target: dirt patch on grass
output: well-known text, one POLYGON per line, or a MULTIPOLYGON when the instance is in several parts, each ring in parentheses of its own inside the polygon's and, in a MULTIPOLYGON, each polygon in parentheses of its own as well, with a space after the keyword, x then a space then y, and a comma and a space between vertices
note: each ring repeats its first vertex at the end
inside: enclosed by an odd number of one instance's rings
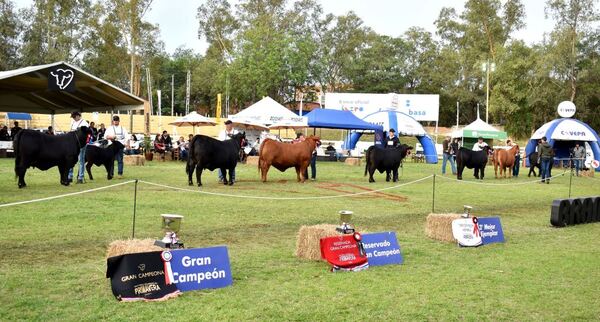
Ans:
MULTIPOLYGON (((316 187, 321 189, 338 192, 346 194, 354 193, 358 192, 355 190, 368 191, 375 191, 373 189, 358 185, 345 183, 336 183, 324 182, 316 185, 316 187)), ((359 197, 373 199, 377 198, 382 199, 393 201, 404 202, 408 200, 408 198, 404 196, 397 195, 383 192, 375 192, 356 196, 359 197)))

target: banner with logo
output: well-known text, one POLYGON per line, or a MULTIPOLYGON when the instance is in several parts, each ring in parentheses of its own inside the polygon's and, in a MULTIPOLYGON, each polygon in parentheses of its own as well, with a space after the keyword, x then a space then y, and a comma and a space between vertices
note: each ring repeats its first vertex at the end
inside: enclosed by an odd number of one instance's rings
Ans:
POLYGON ((398 243, 395 232, 382 232, 378 233, 363 234, 363 246, 367 255, 369 266, 376 266, 392 264, 403 264, 403 259, 399 245, 398 243))
POLYGON ((164 278, 169 277, 168 283, 175 284, 180 291, 187 291, 214 288, 220 288, 232 285, 232 278, 227 247, 223 246, 216 247, 173 250, 169 252, 164 251, 162 257, 166 270, 167 274, 164 278), (170 255, 165 254, 170 252, 170 255))
POLYGON ((439 95, 435 94, 394 94, 396 93, 382 94, 350 93, 327 93, 325 96, 325 108, 329 109, 344 110, 352 111, 356 116, 362 119, 371 114, 381 111, 395 111, 404 113, 412 117, 418 121, 437 121, 439 118, 439 95))
POLYGON ((51 91, 62 91, 73 92, 76 90, 75 83, 75 71, 67 66, 56 66, 51 68, 50 68, 48 76, 48 89, 51 91))
POLYGON ((148 300, 160 300, 176 295, 180 292, 174 284, 168 285, 165 282, 165 276, 163 263, 160 251, 128 254, 107 258, 107 268, 106 277, 111 279, 112 292, 117 299, 123 301, 148 300))
POLYGON ((505 241, 503 231, 499 217, 479 217, 478 220, 479 231, 481 235, 483 245, 494 243, 502 243, 505 241))
POLYGON ((344 270, 353 271, 358 271, 369 267, 366 254, 360 243, 360 234, 355 233, 354 235, 343 235, 321 238, 320 243, 321 257, 332 265, 332 271, 344 270), (358 238, 354 236, 359 236, 358 238))

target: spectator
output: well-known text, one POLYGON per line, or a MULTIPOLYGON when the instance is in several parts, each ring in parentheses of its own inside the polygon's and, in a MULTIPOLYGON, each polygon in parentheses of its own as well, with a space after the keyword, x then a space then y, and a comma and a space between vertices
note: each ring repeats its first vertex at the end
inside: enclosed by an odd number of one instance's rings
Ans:
POLYGON ((104 137, 106 130, 104 123, 101 123, 97 133, 97 141, 104 139, 104 137))
POLYGON ((136 155, 141 154, 141 150, 140 143, 135 135, 131 135, 131 137, 128 143, 128 147, 124 149, 124 154, 127 155, 136 155))
POLYGON ((189 148, 189 143, 185 141, 184 137, 182 136, 181 135, 179 139, 177 142, 178 148, 180 152, 180 160, 187 160, 189 152, 188 150, 189 148))
POLYGON ((19 126, 18 121, 16 121, 14 122, 14 126, 11 130, 11 139, 14 140, 19 131, 23 129, 20 127, 19 126))
POLYGON ((0 141, 10 141, 11 139, 8 131, 8 127, 5 125, 0 128, 0 141))
POLYGON ((92 141, 96 141, 98 138, 98 130, 95 126, 95 122, 90 122, 90 129, 92 133, 92 141))
POLYGON ((48 126, 47 131, 46 129, 45 134, 51 135, 55 135, 54 131, 52 126, 48 126))
POLYGON ((162 134, 160 138, 161 142, 164 146, 165 151, 171 151, 172 147, 173 146, 171 137, 169 135, 166 130, 162 132, 162 134))
POLYGON ((576 172, 576 176, 579 176, 579 172, 582 168, 582 165, 586 157, 586 149, 578 143, 576 143, 572 153, 573 153, 573 161, 576 172))
MULTIPOLYGON (((86 126, 86 127, 90 125, 86 121, 81 118, 81 112, 75 111, 70 114, 72 119, 70 129, 71 132, 76 131, 81 127, 86 126)), ((86 147, 80 147, 79 156, 78 161, 79 159, 79 166, 77 179, 77 183, 80 184, 84 183, 85 163, 85 157, 86 147)), ((72 183, 73 177, 73 168, 70 168, 68 175, 68 181, 72 183)), ((89 143, 89 136, 88 141, 89 143)))
POLYGON ((475 151, 481 151, 486 147, 489 145, 485 142, 484 141, 483 137, 480 136, 478 139, 478 140, 473 146, 472 150, 475 151))
POLYGON ((551 163, 553 162, 554 152, 552 148, 548 143, 545 135, 541 140, 541 144, 539 144, 539 149, 538 158, 541 160, 538 160, 541 165, 541 178, 542 176, 541 183, 547 182, 545 183, 550 184, 550 171, 551 163))
POLYGON ((164 143, 161 142, 161 135, 157 134, 155 137, 154 142, 154 151, 161 154, 164 158, 164 153, 166 152, 165 148, 164 143))

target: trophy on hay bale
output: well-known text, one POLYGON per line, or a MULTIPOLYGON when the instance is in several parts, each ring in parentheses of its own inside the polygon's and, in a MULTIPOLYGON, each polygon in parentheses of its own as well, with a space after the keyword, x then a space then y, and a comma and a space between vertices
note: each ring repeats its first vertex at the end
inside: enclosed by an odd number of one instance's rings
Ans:
POLYGON ((464 213, 462 215, 463 218, 469 218, 470 216, 470 211, 474 208, 471 206, 466 205, 462 206, 464 207, 464 213))
POLYGON ((179 239, 177 235, 181 227, 181 222, 184 216, 173 214, 161 214, 161 224, 162 228, 165 232, 165 235, 162 240, 156 240, 154 244, 161 247, 175 249, 184 247, 184 245, 179 239))
POLYGON ((348 210, 341 210, 343 211, 339 211, 340 217, 340 226, 336 227, 336 231, 337 231, 343 234, 353 234, 355 231, 355 227, 351 224, 351 220, 353 212, 348 210))

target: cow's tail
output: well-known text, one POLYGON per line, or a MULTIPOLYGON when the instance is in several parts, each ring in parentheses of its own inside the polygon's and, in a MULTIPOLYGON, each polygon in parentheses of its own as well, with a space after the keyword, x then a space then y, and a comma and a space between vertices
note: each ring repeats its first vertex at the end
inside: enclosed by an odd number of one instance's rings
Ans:
POLYGON ((372 146, 368 148, 365 155, 366 160, 365 164, 365 168, 364 175, 365 177, 367 175, 368 169, 370 165, 370 155, 374 146, 372 146))
POLYGON ((23 131, 19 131, 13 141, 13 149, 15 157, 15 169, 14 167, 15 175, 15 181, 18 177, 17 165, 20 164, 21 158, 19 151, 20 149, 20 142, 23 131))

